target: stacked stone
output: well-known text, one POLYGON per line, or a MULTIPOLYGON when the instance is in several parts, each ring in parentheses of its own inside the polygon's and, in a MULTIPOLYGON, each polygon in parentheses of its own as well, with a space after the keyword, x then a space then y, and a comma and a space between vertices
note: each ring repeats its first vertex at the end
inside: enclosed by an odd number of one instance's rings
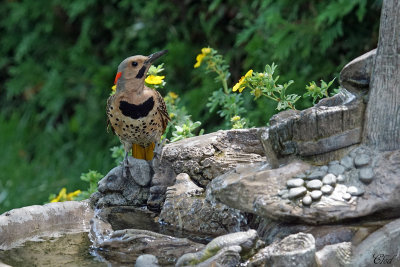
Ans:
POLYGON ((314 202, 320 200, 323 195, 328 196, 333 192, 337 184, 349 184, 345 193, 341 195, 343 200, 348 201, 353 197, 361 196, 364 192, 362 184, 366 185, 370 184, 374 178, 374 174, 372 166, 371 157, 365 149, 361 148, 357 148, 348 155, 344 157, 339 161, 332 161, 327 165, 313 168, 304 173, 300 174, 293 178, 287 181, 285 189, 279 191, 278 195, 285 199, 287 198, 294 200, 298 199, 302 197, 302 201, 303 205, 310 205, 314 202), (361 185, 358 181, 362 182, 361 185))

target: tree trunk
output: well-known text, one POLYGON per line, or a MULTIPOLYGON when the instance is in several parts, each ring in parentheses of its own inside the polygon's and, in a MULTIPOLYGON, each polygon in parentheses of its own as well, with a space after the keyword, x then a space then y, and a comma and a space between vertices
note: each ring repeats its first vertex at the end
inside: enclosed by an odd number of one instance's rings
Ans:
POLYGON ((395 150, 400 148, 400 0, 384 0, 381 14, 378 47, 370 85, 369 101, 367 105, 364 127, 363 142, 367 145, 382 151, 395 150))

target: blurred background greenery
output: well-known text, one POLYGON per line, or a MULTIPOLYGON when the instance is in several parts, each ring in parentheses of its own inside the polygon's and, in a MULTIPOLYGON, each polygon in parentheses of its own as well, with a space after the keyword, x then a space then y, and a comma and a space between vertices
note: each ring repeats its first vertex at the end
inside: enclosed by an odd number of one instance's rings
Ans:
MULTIPOLYGON (((337 76, 342 67, 352 59, 376 47, 377 42, 381 0, 300 0, 296 1, 282 0, 227 0, 187 0, 181 1, 143 0, 52 0, 5 0, 0 3, 1 54, 0 61, 0 206, 0 213, 13 208, 46 202, 50 193, 57 193, 63 186, 72 191, 88 185, 79 178, 81 173, 93 169, 105 174, 115 164, 110 155, 109 148, 120 143, 116 137, 106 132, 105 106, 118 64, 126 57, 137 54, 146 55, 162 49, 168 49, 169 53, 159 62, 164 62, 167 87, 160 91, 164 95, 169 91, 176 92, 194 121, 201 121, 206 133, 221 128, 221 118, 214 113, 210 114, 206 106, 207 98, 221 86, 214 82, 212 75, 207 76, 199 69, 193 69, 195 58, 202 47, 210 46, 219 51, 229 63, 232 76, 229 81, 231 88, 250 67, 256 71, 263 71, 264 66, 273 62, 277 63, 281 82, 294 79, 293 92, 303 94, 307 83, 322 79, 328 81, 337 76)), ((245 98, 245 107, 252 126, 264 126, 275 112, 275 103, 262 98, 254 103, 248 93, 245 98)), ((297 107, 302 108, 311 103, 298 103, 297 107)))

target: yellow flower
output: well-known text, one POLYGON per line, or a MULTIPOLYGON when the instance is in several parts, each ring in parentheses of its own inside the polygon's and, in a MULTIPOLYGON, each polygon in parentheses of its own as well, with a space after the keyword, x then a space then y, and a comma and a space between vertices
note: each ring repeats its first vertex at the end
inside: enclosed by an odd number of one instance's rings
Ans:
POLYGON ((72 200, 81 193, 81 190, 77 190, 75 191, 70 193, 66 195, 66 200, 70 201, 72 200))
POLYGON ((153 75, 149 75, 145 80, 146 83, 151 84, 160 84, 162 83, 164 78, 166 77, 164 76, 159 76, 153 75))
POLYGON ((209 48, 202 48, 201 50, 202 54, 206 55, 210 53, 211 53, 211 48, 207 47, 209 48))
POLYGON ((169 116, 172 120, 175 116, 175 114, 174 113, 170 113, 169 116))
POLYGON ((235 115, 237 116, 235 116, 231 118, 231 122, 235 122, 240 120, 241 118, 242 117, 235 115))
POLYGON ((177 99, 178 97, 178 95, 177 94, 173 92, 169 92, 168 95, 173 99, 177 99))
POLYGON ((252 76, 253 71, 251 68, 245 75, 244 77, 246 78, 247 77, 252 76))
POLYGON ((245 80, 245 78, 246 78, 252 75, 253 71, 251 68, 245 75, 246 76, 242 76, 237 84, 236 83, 232 90, 235 92, 235 91, 239 90, 240 93, 244 90, 245 86, 243 86, 243 84, 245 80))
POLYGON ((59 193, 57 197, 56 197, 50 201, 51 203, 55 202, 59 202, 66 198, 66 188, 62 188, 59 193))
POLYGON ((111 88, 114 93, 116 90, 116 85, 113 85, 111 88))
POLYGON ((198 54, 196 58, 196 62, 197 61, 195 65, 194 64, 194 68, 196 68, 200 67, 201 64, 203 59, 204 59, 205 55, 206 54, 198 54))

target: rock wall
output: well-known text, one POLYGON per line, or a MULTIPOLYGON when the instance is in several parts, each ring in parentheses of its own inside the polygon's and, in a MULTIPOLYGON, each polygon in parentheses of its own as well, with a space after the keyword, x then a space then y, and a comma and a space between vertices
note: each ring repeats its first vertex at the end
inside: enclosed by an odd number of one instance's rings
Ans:
MULTIPOLYGON (((277 159, 289 156, 299 156, 309 158, 318 154, 321 162, 332 160, 329 156, 324 158, 324 155, 361 142, 361 138, 364 112, 365 107, 362 101, 344 89, 342 89, 340 93, 330 98, 321 100, 316 106, 302 111, 292 110, 282 112, 273 116, 270 121, 270 127, 264 129, 261 135, 261 140, 266 151, 273 151, 277 159)), ((273 156, 269 158, 274 166, 279 165, 273 156)))

